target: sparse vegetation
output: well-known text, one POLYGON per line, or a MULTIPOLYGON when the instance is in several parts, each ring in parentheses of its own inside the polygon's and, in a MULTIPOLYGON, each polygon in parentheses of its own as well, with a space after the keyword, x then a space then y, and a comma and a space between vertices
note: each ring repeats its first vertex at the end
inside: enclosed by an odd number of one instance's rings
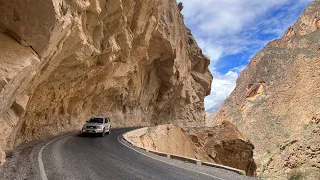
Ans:
POLYGON ((6 153, 6 158, 9 159, 13 157, 13 151, 10 151, 6 153))
POLYGON ((307 123, 309 124, 304 124, 303 126, 304 130, 307 130, 313 127, 312 124, 311 124, 307 123))
POLYGON ((179 2, 178 5, 179 10, 182 11, 184 6, 183 7, 183 3, 181 2, 179 2))
POLYGON ((270 151, 272 150, 268 149, 265 151, 269 154, 272 152, 270 151))
POLYGON ((305 174, 302 172, 298 170, 293 170, 292 172, 288 174, 288 179, 291 180, 301 180, 305 179, 305 174))
POLYGON ((240 171, 239 174, 243 176, 245 176, 245 174, 246 176, 245 171, 240 171))
POLYGON ((289 138, 290 137, 290 133, 286 132, 284 135, 285 138, 289 138))
POLYGON ((315 138, 312 134, 308 134, 305 136, 304 137, 306 140, 310 140, 314 138, 315 138))

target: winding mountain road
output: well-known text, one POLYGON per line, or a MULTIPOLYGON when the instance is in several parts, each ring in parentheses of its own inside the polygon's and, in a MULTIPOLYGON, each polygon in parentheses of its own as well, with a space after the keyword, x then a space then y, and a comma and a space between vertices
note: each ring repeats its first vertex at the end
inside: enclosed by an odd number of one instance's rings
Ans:
MULTIPOLYGON (((149 157, 140 153, 136 150, 131 149, 124 145, 119 135, 129 130, 127 129, 118 129, 112 131, 112 133, 102 138, 89 136, 83 137, 79 135, 67 135, 51 141, 45 146, 43 146, 39 156, 39 165, 43 164, 44 172, 41 173, 42 179, 47 179, 51 180, 60 179, 96 179, 110 179, 115 180, 122 179, 149 179, 159 180, 168 179, 172 180, 177 179, 203 180, 210 179, 227 179, 219 174, 212 175, 203 171, 194 170, 193 165, 189 164, 185 167, 181 167, 173 162, 168 164, 159 159, 149 157)), ((233 173, 235 177, 232 179, 246 178, 233 173)))
MULTIPOLYGON (((192 164, 170 159, 145 152, 138 148, 133 147, 124 141, 121 135, 131 129, 113 129, 111 134, 104 137, 82 136, 75 133, 57 137, 43 142, 31 148, 30 160, 33 165, 34 175, 27 179, 54 180, 107 180, 133 180, 137 179, 142 180, 176 180, 180 179, 187 180, 203 180, 250 179, 254 178, 239 175, 235 173, 226 170, 192 164)), ((18 156, 17 163, 21 162, 18 156)), ((14 176, 10 176, 14 180, 14 176)))

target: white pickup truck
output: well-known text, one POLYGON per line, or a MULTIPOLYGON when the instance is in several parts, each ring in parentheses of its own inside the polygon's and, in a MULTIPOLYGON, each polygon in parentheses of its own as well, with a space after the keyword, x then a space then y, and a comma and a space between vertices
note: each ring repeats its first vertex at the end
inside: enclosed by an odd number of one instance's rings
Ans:
POLYGON ((85 122, 87 123, 83 125, 81 133, 84 134, 100 134, 101 138, 102 136, 103 138, 106 133, 110 134, 111 132, 111 123, 109 117, 105 116, 97 116, 93 117, 89 120, 85 122))

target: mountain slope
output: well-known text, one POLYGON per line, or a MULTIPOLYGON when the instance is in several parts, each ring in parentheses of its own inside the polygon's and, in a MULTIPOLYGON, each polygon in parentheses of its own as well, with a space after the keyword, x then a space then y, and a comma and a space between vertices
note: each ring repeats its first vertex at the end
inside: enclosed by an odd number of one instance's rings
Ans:
POLYGON ((285 178, 293 173, 298 173, 302 172, 310 177, 319 176, 320 160, 320 149, 318 145, 320 144, 320 126, 319 122, 320 116, 320 30, 320 1, 316 0, 306 9, 294 25, 288 29, 282 38, 271 42, 261 51, 255 55, 248 65, 241 73, 235 89, 222 105, 220 110, 217 113, 215 121, 220 122, 227 120, 234 122, 240 129, 244 133, 249 136, 256 148, 255 153, 260 175, 275 178, 285 178))

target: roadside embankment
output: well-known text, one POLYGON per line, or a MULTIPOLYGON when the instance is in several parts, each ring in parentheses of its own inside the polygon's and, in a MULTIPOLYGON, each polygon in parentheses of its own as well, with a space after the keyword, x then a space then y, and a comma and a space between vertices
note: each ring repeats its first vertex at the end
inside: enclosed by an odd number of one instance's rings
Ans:
POLYGON ((124 138, 128 140, 132 144, 138 147, 140 147, 148 151, 161 152, 166 153, 170 156, 182 156, 201 161, 203 165, 205 163, 212 165, 219 164, 230 167, 242 170, 246 172, 246 175, 253 176, 255 175, 256 165, 253 158, 253 151, 254 147, 251 143, 232 123, 226 121, 221 125, 213 127, 185 128, 170 124, 147 128, 143 128, 124 134, 124 138))

